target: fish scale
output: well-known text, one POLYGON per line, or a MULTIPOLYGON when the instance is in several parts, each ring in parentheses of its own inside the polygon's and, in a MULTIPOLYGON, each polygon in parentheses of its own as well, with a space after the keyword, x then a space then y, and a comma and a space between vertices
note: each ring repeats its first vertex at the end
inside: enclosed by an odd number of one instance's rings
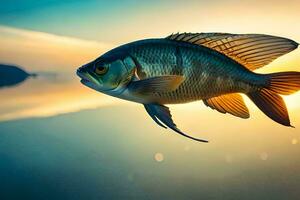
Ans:
POLYGON ((206 99, 228 93, 239 92, 244 92, 250 88, 256 89, 263 85, 261 77, 245 68, 227 57, 219 53, 203 47, 192 45, 186 43, 173 41, 168 41, 164 39, 153 39, 155 40, 140 41, 130 48, 130 53, 137 61, 141 67, 140 71, 146 76, 142 78, 148 78, 166 75, 183 75, 185 78, 184 82, 174 91, 168 92, 159 92, 154 93, 155 100, 160 103, 183 103, 202 99, 206 99), (178 60, 181 60, 183 66, 178 66, 178 60))

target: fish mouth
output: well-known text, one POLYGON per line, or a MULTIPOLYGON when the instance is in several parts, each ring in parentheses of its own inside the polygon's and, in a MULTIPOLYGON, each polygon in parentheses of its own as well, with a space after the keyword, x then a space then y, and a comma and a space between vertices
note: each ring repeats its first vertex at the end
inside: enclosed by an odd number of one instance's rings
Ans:
POLYGON ((80 82, 84 85, 93 89, 98 90, 100 85, 100 84, 91 74, 81 67, 82 68, 80 68, 76 71, 77 77, 78 75, 81 79, 80 82))
POLYGON ((77 68, 76 74, 81 78, 80 82, 84 85, 90 88, 100 92, 104 92, 106 91, 103 87, 103 83, 101 79, 97 79, 92 75, 94 74, 89 73, 85 68, 81 67, 78 70, 77 68))
POLYGON ((78 69, 76 73, 78 77, 79 76, 81 79, 81 83, 85 84, 86 83, 91 82, 85 74, 85 73, 82 72, 78 69))

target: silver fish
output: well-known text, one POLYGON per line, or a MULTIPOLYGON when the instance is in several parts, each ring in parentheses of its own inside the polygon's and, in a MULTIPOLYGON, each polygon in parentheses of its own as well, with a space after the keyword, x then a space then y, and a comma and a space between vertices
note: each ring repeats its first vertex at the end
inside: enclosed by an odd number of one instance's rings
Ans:
POLYGON ((299 44, 289 39, 274 36, 257 34, 202 33, 177 33, 161 39, 149 39, 132 42, 113 49, 91 62, 77 69, 77 75, 82 78, 81 83, 97 91, 119 98, 143 104, 150 117, 159 125, 165 128, 169 127, 178 133, 195 140, 203 142, 207 141, 189 136, 178 129, 173 121, 169 108, 164 104, 178 104, 201 100, 208 106, 222 113, 228 113, 241 118, 249 118, 249 111, 240 93, 246 94, 268 117, 285 126, 291 126, 286 105, 280 95, 288 95, 300 90, 300 72, 284 72, 268 74, 258 74, 253 71, 268 64, 277 58, 297 48, 299 44))

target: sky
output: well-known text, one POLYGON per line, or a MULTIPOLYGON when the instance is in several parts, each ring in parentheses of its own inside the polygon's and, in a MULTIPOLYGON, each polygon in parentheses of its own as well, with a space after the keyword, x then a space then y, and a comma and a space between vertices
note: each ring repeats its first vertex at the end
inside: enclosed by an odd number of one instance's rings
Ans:
MULTIPOLYGON (((88 108, 94 108, 107 102, 119 102, 114 99, 98 94, 81 86, 73 72, 80 66, 96 58, 109 49, 124 43, 140 39, 158 37, 164 37, 173 32, 208 32, 213 31, 239 33, 260 33, 277 35, 300 41, 299 16, 297 8, 299 1, 291 1, 288 6, 280 1, 247 1, 240 3, 234 0, 226 1, 190 1, 186 3, 179 1, 136 1, 128 0, 120 2, 112 1, 32 1, 8 1, 0 6, 0 34, 1 38, 0 57, 1 63, 18 65, 30 71, 37 72, 52 72, 56 74, 56 81, 49 81, 41 76, 36 79, 29 79, 20 89, 16 88, 0 92, 5 96, 14 95, 15 102, 10 101, 3 103, 1 107, 14 106, 16 102, 22 105, 17 107, 20 109, 3 109, 0 113, 0 119, 21 118, 27 116, 45 116, 88 108), (35 98, 41 102, 39 106, 26 103, 28 98, 35 98), (81 98, 74 98, 74 88, 82 93, 81 98), (46 86, 40 85, 42 81, 46 82, 46 86), (65 87, 56 86, 62 82, 65 87), (15 90, 27 91, 20 93, 15 90), (51 96, 51 102, 46 100, 51 96)), ((299 57, 299 49, 278 59, 260 71, 264 73, 277 71, 292 70, 300 70, 299 57)), ((298 106, 299 93, 286 98, 290 108, 294 108, 298 106)))
MULTIPOLYGON (((0 151, 1 161, 0 179, 4 180, 0 187, 7 195, 17 187, 22 195, 41 198, 50 193, 56 198, 62 194, 71 199, 86 197, 96 199, 102 194, 95 194, 100 190, 105 198, 128 195, 140 199, 147 199, 150 192, 155 197, 162 195, 167 198, 194 197, 201 195, 207 199, 232 199, 232 195, 241 199, 250 199, 249 192, 257 199, 282 199, 287 196, 295 200, 299 195, 300 177, 298 171, 300 164, 299 153, 300 101, 300 92, 285 98, 292 123, 297 129, 283 127, 270 120, 244 95, 244 99, 250 110, 251 119, 245 120, 222 114, 208 108, 201 102, 170 106, 174 120, 180 129, 194 136, 210 140, 208 145, 201 145, 157 126, 145 112, 143 106, 104 95, 83 86, 75 74, 78 67, 96 58, 105 52, 121 44, 141 39, 163 37, 175 32, 205 32, 260 33, 281 36, 300 42, 300 1, 293 0, 288 2, 273 0, 259 1, 253 0, 171 1, 167 0, 137 1, 130 0, 118 1, 40 0, 1 1, 0 10, 0 64, 17 65, 29 72, 39 73, 38 78, 30 78, 18 86, 0 89, 0 151), (111 189, 118 189, 118 194, 111 189), (25 189, 19 186, 26 185, 25 189)), ((297 49, 256 72, 267 73, 282 71, 300 71, 300 50, 297 49)))
POLYGON ((177 31, 188 32, 208 32, 212 31, 227 32, 250 32, 275 34, 296 39, 295 35, 299 35, 299 28, 298 13, 299 1, 295 0, 291 0, 288 4, 279 0, 268 0, 264 1, 250 0, 246 1, 230 0, 194 1, 196 0, 184 1, 159 0, 147 1, 138 1, 132 0, 116 1, 90 0, 86 1, 70 0, 68 1, 42 0, 38 2, 34 1, 17 1, 6 1, 0 8, 0 23, 5 25, 68 36, 76 37, 103 42, 127 42, 131 40, 150 37, 161 37, 177 31))

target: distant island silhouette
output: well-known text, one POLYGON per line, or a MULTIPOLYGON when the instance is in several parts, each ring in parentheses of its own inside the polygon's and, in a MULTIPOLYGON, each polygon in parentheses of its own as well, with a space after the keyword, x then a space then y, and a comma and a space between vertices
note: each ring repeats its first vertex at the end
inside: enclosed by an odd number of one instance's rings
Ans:
POLYGON ((29 73, 17 66, 10 65, 4 64, 0 64, 0 88, 7 87, 11 87, 16 86, 20 84, 30 77, 35 77, 38 75, 34 73, 29 73))

